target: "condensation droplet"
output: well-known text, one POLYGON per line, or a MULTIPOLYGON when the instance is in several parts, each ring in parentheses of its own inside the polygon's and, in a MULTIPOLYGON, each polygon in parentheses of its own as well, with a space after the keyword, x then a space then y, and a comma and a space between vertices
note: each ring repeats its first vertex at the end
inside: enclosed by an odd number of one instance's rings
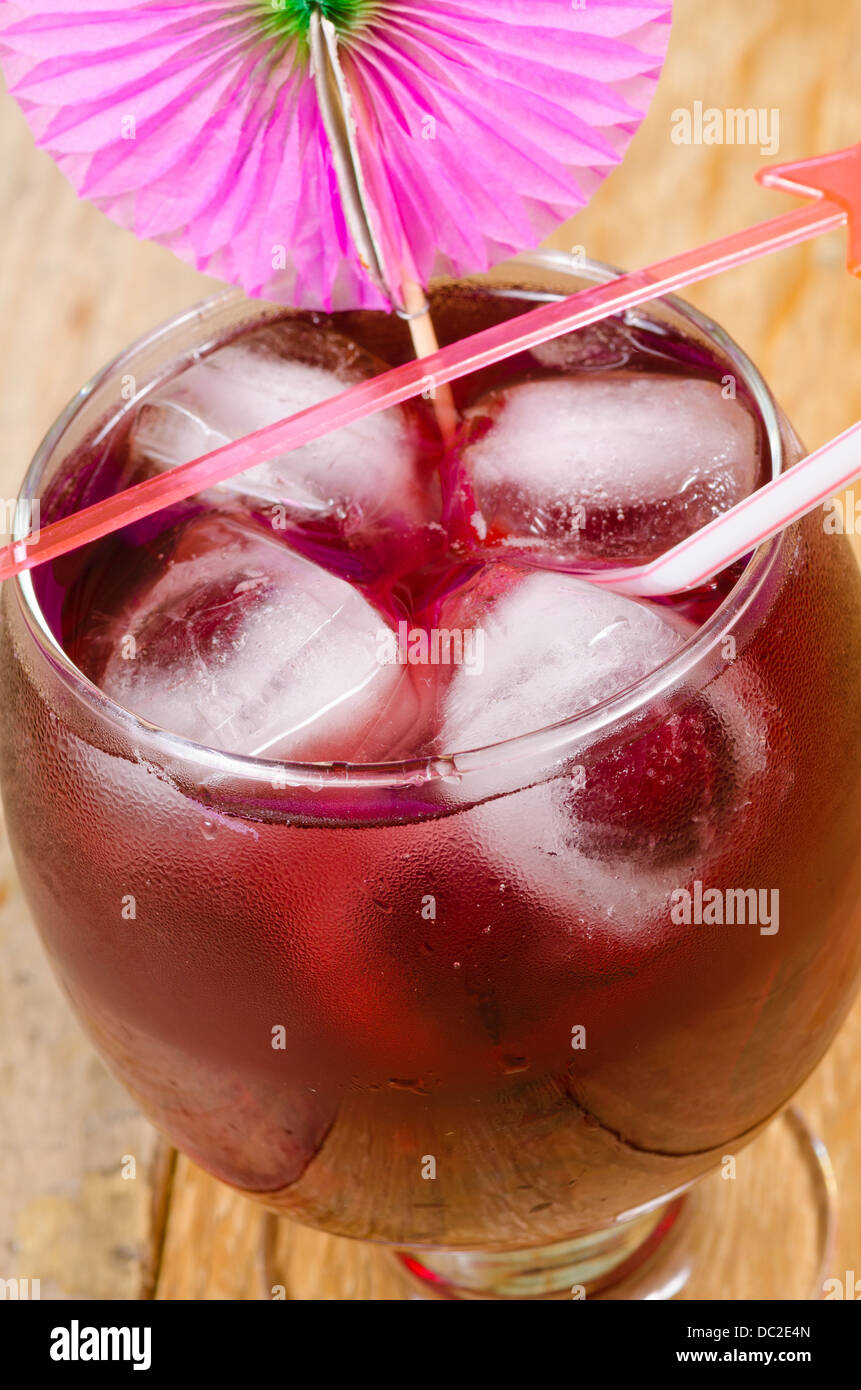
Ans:
POLYGON ((390 1078, 386 1083, 389 1088, 398 1091, 404 1091, 424 1096, 429 1094, 428 1089, 422 1086, 419 1079, 404 1079, 390 1078))
POLYGON ((514 1074, 523 1072, 529 1069, 530 1064, 528 1058, 521 1056, 507 1055, 503 1057, 503 1070, 505 1074, 514 1074))

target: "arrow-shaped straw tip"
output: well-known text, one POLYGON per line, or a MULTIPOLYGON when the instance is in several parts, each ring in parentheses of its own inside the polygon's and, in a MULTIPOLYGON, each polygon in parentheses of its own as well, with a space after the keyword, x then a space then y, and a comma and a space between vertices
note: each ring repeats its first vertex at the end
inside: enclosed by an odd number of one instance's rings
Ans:
POLYGON ((756 178, 761 185, 805 197, 829 201, 846 212, 848 221, 848 268, 853 275, 861 276, 861 142, 843 150, 794 162, 768 166, 758 171, 756 178))

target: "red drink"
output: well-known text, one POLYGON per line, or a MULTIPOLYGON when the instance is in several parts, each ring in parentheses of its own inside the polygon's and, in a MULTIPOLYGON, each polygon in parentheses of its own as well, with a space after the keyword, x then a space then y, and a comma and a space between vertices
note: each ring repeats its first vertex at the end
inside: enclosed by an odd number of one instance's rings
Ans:
MULTIPOLYGON (((810 517, 706 592, 662 608, 585 592, 564 565, 654 552, 732 502, 733 479, 752 485, 799 451, 750 366, 678 313, 580 335, 564 360, 518 360, 457 388, 467 423, 454 456, 444 458, 427 401, 391 423, 393 449, 410 453, 409 476, 391 468, 380 508, 309 507, 307 488, 273 531, 270 496, 234 487, 67 559, 4 594, 2 774, 12 842, 32 909, 64 985, 101 1052, 169 1138, 220 1178, 309 1223, 347 1235, 429 1247, 507 1250, 568 1240, 667 1197, 748 1139, 787 1100, 822 1055, 848 1007, 859 966, 857 833, 861 758, 861 592, 849 548, 810 517), (548 404, 586 420, 592 399, 668 391, 676 381, 702 425, 675 448, 688 480, 670 496, 598 495, 574 475, 569 498, 560 497, 552 427, 512 492, 510 459, 548 404), (486 633, 483 669, 422 659, 417 633, 486 633), (725 423, 717 398, 732 406, 731 448, 715 436, 720 475, 694 470, 684 452, 725 423), (388 626, 398 646, 375 670, 370 647, 388 626), (124 714, 98 687, 130 710, 181 735, 172 738, 124 714), (322 604, 332 641, 317 644, 313 606, 322 604), (490 464, 474 457, 505 426, 490 464), (303 652, 302 670, 283 655, 294 640, 303 652), (37 601, 54 643, 33 623, 37 601), (569 665, 574 631, 585 655, 569 665)), ((41 510, 45 519, 151 465, 136 443, 134 410, 97 437, 99 400, 57 464, 41 510)), ((434 314, 445 341, 521 309, 524 301, 474 288, 440 291, 434 314)), ((408 355, 403 326, 371 314, 321 321, 357 343, 354 366, 408 355)), ((222 322, 195 336, 226 335, 222 322)))

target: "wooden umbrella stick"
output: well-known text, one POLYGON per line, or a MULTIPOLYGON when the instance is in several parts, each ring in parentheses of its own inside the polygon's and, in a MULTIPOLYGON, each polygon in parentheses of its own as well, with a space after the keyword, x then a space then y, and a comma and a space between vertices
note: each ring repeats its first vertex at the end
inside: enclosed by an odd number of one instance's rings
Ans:
MULTIPOLYGON (((403 300, 416 357, 420 359, 431 356, 439 350, 439 344, 426 295, 421 285, 411 278, 405 277, 402 282, 403 300)), ((458 417, 451 386, 446 383, 437 385, 433 377, 429 377, 424 397, 431 400, 443 440, 447 446, 452 442, 456 432, 458 417)))
MULTIPOLYGON (((354 103, 339 57, 337 33, 333 25, 315 5, 310 14, 309 36, 313 74, 323 122, 329 143, 346 221, 361 262, 372 280, 393 303, 397 300, 397 285, 389 283, 384 260, 369 212, 368 199, 357 145, 352 111, 354 103)), ((399 311, 408 323, 417 359, 437 353, 439 346, 426 296, 421 285, 410 276, 401 274, 400 291, 402 306, 399 311)), ((444 442, 450 444, 455 434, 457 415, 451 388, 430 378, 423 394, 431 400, 444 442)), ((363 111, 363 121, 369 132, 376 129, 370 113, 363 111)))

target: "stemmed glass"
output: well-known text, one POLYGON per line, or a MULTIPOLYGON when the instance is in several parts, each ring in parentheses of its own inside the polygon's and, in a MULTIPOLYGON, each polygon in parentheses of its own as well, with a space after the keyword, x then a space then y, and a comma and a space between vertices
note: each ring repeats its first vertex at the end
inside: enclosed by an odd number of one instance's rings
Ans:
MULTIPOLYGON (((78 558, 7 584, 2 595, 0 755, 10 837, 29 903, 54 967, 94 1044, 160 1130, 205 1168, 279 1213, 338 1234, 391 1244, 411 1281, 431 1295, 472 1298, 673 1295, 690 1279, 694 1251, 721 1214, 690 1186, 737 1154, 784 1107, 823 1054, 850 1005, 861 960, 861 858, 856 853, 861 762, 861 586, 848 546, 811 516, 760 549, 695 637, 642 681, 577 717, 493 747, 410 763, 369 766, 278 764, 204 748, 135 718, 83 677, 57 638, 61 590, 78 558), (588 881, 541 838, 573 769, 599 779, 635 760, 644 739, 692 710, 716 728, 726 800, 717 829, 677 856, 645 862, 637 846, 633 781, 626 830, 592 858, 588 881), (696 885, 779 894, 779 930, 672 921, 666 905, 672 890, 696 885), (571 1035, 582 1026, 587 1045, 575 1051, 571 1035)), ((241 329, 284 313, 229 292, 174 320, 110 364, 66 409, 37 453, 23 488, 47 519, 82 501, 129 406, 123 384, 133 378, 138 401, 169 372, 241 329), (95 463, 81 490, 68 486, 83 455, 95 463)), ((755 367, 717 325, 671 299, 634 314, 631 321, 696 345, 747 393, 759 415, 772 476, 800 457, 803 450, 755 367)), ((470 283, 513 311, 611 273, 556 253, 530 254, 470 283)), ((831 1193, 821 1150, 796 1117, 786 1131, 819 1214, 818 1260, 829 1243, 831 1193)), ((435 287, 435 317, 445 339, 448 286, 435 287)))

